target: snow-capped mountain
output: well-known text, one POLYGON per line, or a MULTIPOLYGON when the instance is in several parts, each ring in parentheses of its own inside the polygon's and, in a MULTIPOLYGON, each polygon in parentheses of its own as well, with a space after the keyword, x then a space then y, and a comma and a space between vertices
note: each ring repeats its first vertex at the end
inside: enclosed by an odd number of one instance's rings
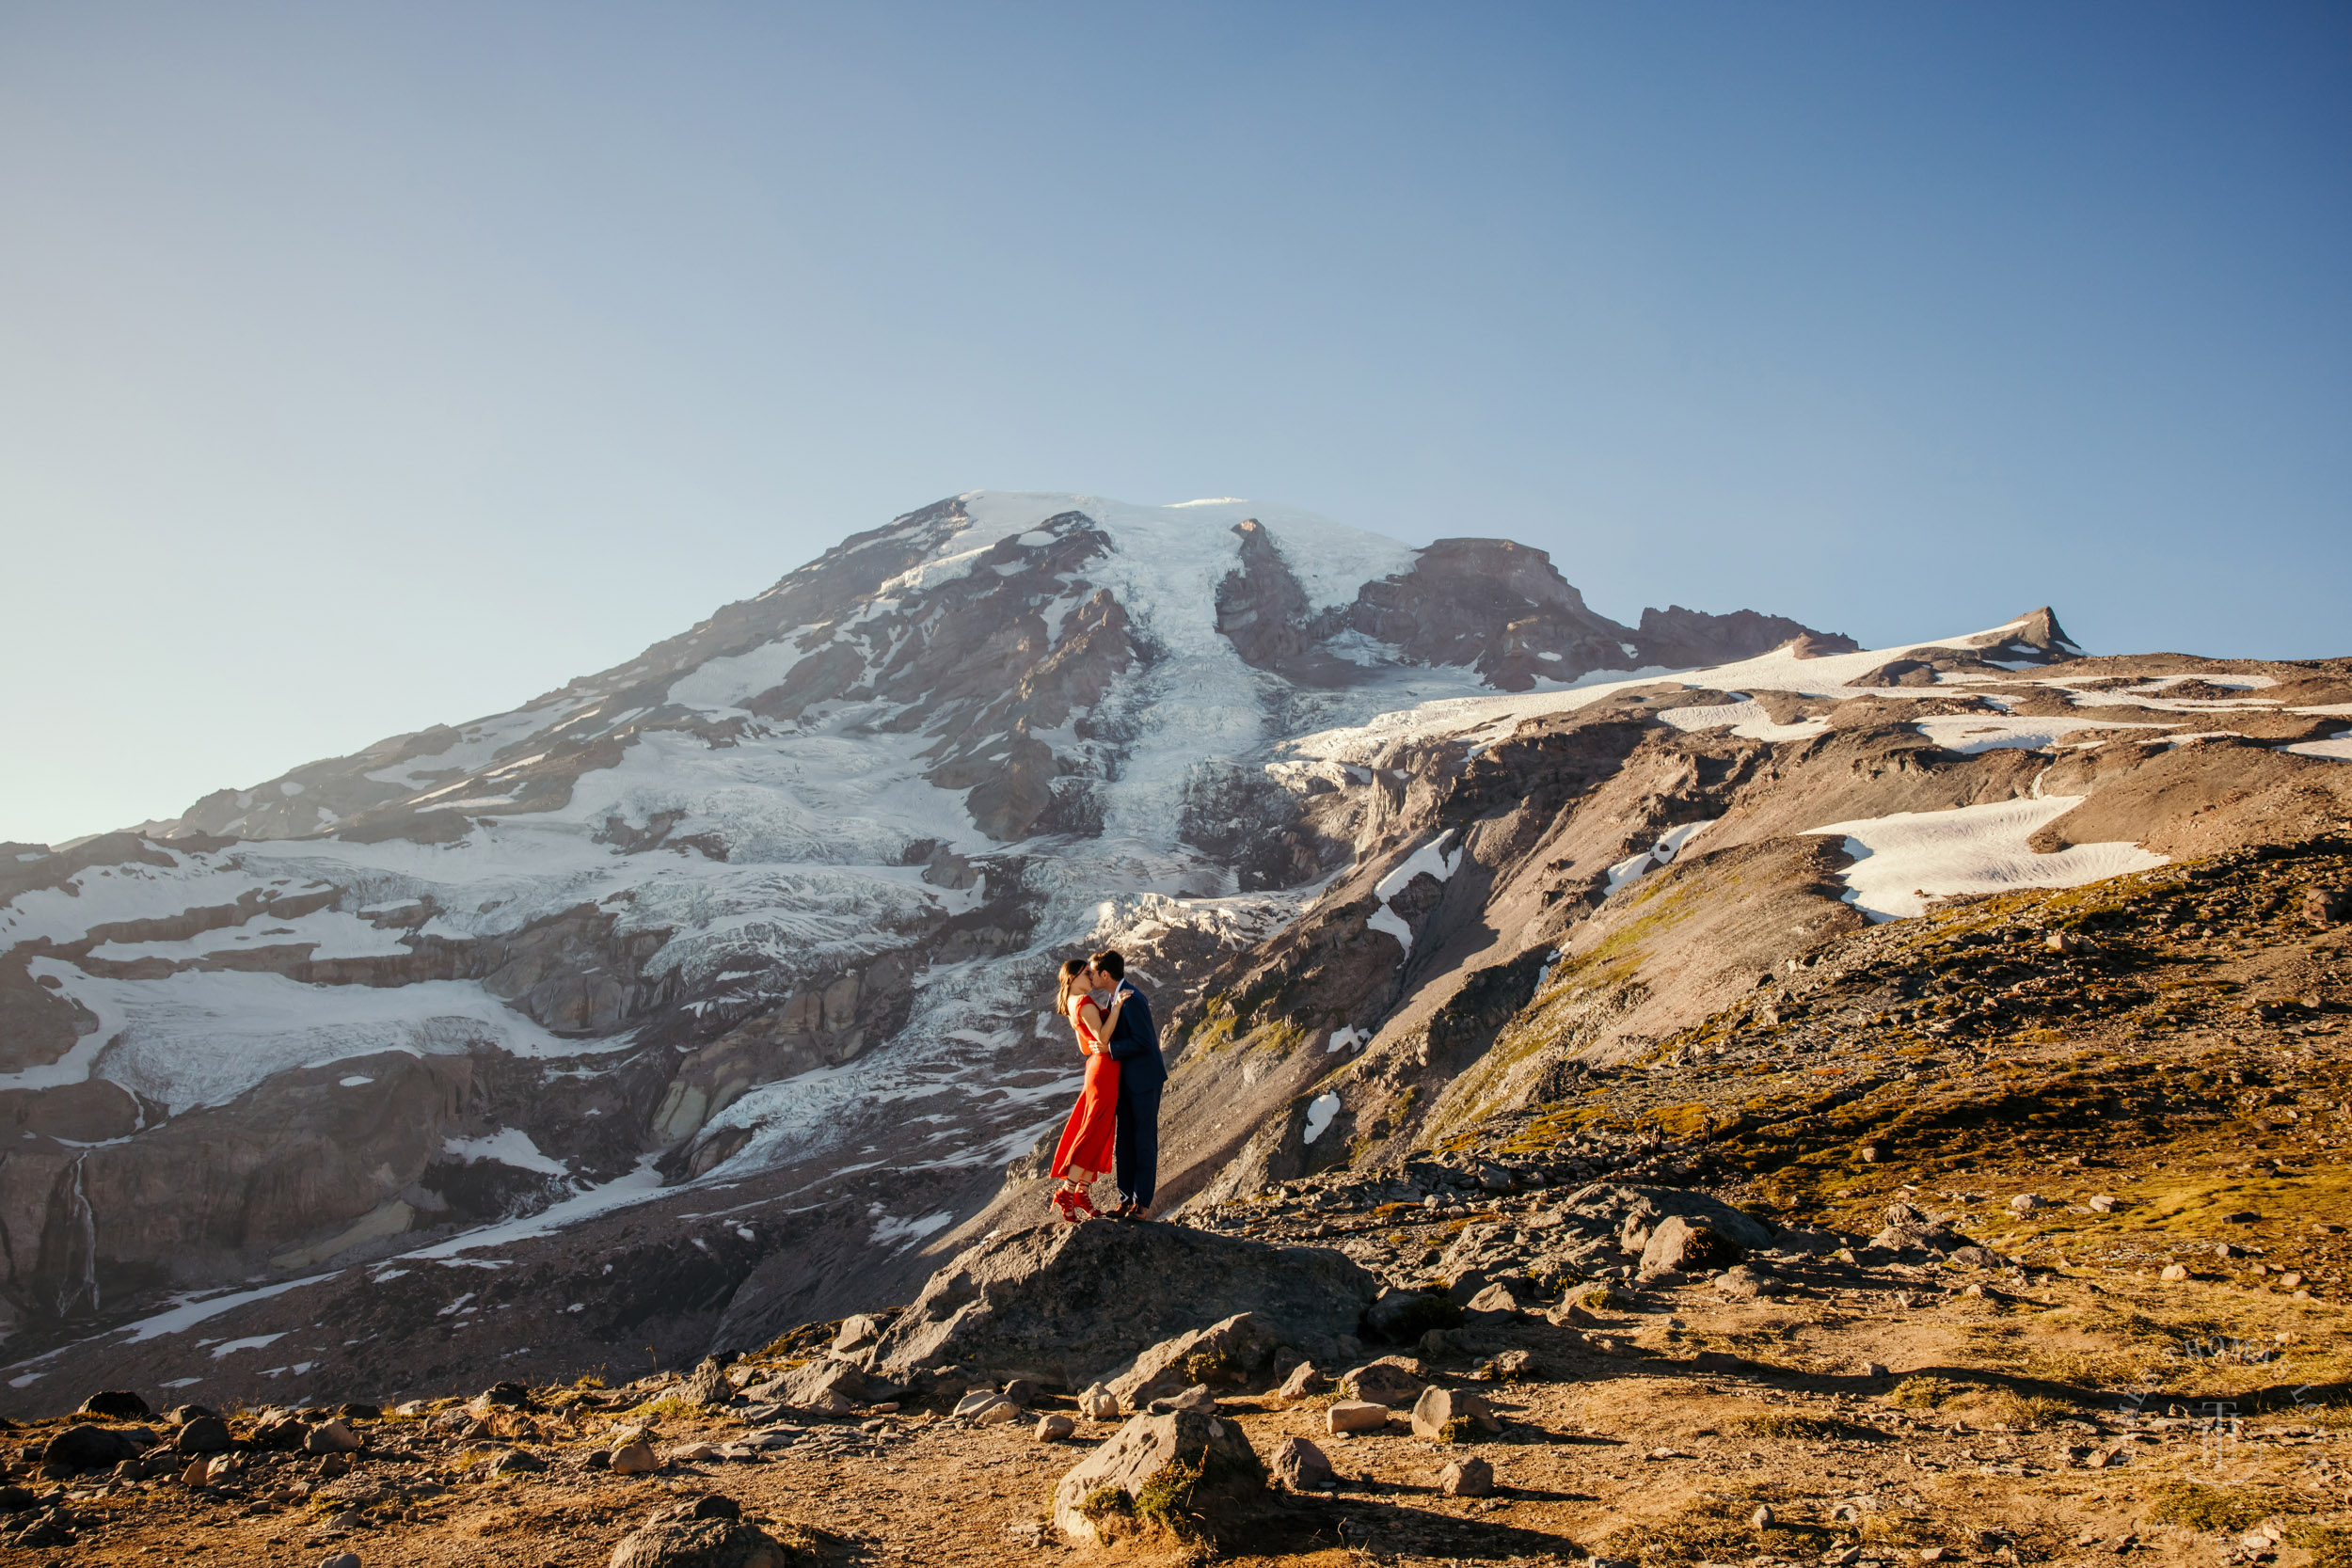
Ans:
MULTIPOLYGON (((180 818, 69 847, 0 846, 0 1089, 10 1104, 0 1206, 16 1385, 34 1404, 52 1354, 171 1355, 294 1290, 309 1323, 372 1323, 354 1357, 395 1354, 412 1386, 515 1355, 580 1360, 612 1345, 683 1351, 884 1299, 927 1272, 926 1250, 1002 1212, 1001 1175, 1065 1109, 1075 1062, 1047 1000, 1059 958, 1106 942, 1127 948, 1168 1002, 1172 1038, 1239 1042, 1227 1053, 1188 1049, 1171 1098, 1171 1195, 1222 1190, 1338 1148, 1409 1136, 1441 1102, 1409 1084, 1476 974, 1573 948, 1572 928, 1651 869, 1770 832, 1867 847, 1877 817, 2026 794, 1998 756, 1953 800, 1919 756, 2026 755, 2215 703, 2284 722, 2287 698, 2226 687, 2178 701, 2159 687, 2099 695, 2048 684, 2041 667, 2076 655, 2046 610, 1984 633, 1877 653, 1775 616, 1649 610, 1633 627, 1596 615, 1535 549, 1462 538, 1415 549, 1307 515, 1232 500, 1142 508, 1093 497, 977 492, 861 533, 680 636, 503 714, 405 736, 199 801, 180 818), (442 1277, 472 1268, 500 1277, 508 1320, 442 1277), (1390 1098, 1320 1085, 1343 1067, 1390 1098), (1983 698, 1965 683, 2011 682, 2025 697, 1983 698)), ((308 1375, 287 1361, 192 1354, 212 1384, 308 1375)), ((2060 812, 2028 812, 2002 834, 2047 834, 2060 812)), ((2091 845, 2076 879, 2130 858, 2091 845)))

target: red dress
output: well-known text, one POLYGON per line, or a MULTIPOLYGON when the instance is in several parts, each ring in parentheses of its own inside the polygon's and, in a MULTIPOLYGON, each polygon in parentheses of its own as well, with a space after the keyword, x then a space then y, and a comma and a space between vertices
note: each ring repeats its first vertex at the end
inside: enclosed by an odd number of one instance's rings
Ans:
POLYGON ((1063 1130, 1050 1175, 1056 1180, 1066 1178, 1073 1168, 1101 1174, 1111 1168, 1116 1131, 1116 1111, 1120 1076, 1119 1063, 1099 1048, 1095 1036, 1081 1018, 1073 1018, 1089 1055, 1084 1085, 1063 1130))

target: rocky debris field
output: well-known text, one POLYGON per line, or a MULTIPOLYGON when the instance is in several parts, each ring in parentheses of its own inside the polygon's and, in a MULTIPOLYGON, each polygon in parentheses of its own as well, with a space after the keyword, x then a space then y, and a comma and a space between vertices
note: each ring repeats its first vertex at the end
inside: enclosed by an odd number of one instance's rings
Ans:
MULTIPOLYGON (((1300 1489, 1136 1520, 1111 1549, 1125 1559, 1189 1558, 1210 1548, 1247 1561, 1898 1563, 1937 1549, 1952 1561, 2342 1562, 2352 1534, 2342 1377, 2349 1343, 2341 1309, 2225 1285, 1955 1270, 1921 1282, 1861 1265, 1788 1259, 1772 1264, 1783 1290, 1755 1300, 1679 1274, 1495 1315, 1353 1367, 1294 1366, 1262 1386, 1203 1386, 1193 1396, 1269 1470, 1287 1455, 1300 1489), (2111 1387, 2051 1377, 2001 1349, 2021 1334, 2135 1363, 2111 1387), (1493 1418, 1431 1425, 1415 1418, 1433 1391, 1493 1418)), ((745 1562, 956 1563, 1084 1557, 1052 1517, 1056 1488, 1144 1414, 1090 1416, 1078 1390, 933 1386, 832 1414, 782 1408, 749 1392, 798 1359, 786 1345, 719 1372, 611 1388, 504 1388, 399 1411, 172 1413, 154 1418, 74 1417, 14 1430, 4 1549, 9 1561, 312 1563, 347 1549, 365 1564, 745 1562), (738 1526, 743 1550, 728 1558, 659 1557, 642 1538, 656 1516, 681 1513, 738 1526), (106 1467, 71 1472, 40 1457, 96 1433, 142 1450, 106 1467)))
POLYGON ((2275 1212, 2268 1240, 2192 1268, 2154 1267, 2202 1212, 2067 1204, 2064 1191, 1987 1195, 1999 1232, 1904 1180, 1904 1144, 1892 1140, 1841 1200, 1876 1180, 1900 1194, 1858 1227, 1784 1223, 1698 1189, 1641 1180, 1643 1166, 1680 1156, 1635 1143, 1607 1180, 1549 1182, 1578 1157, 1495 1148, 1417 1163, 1399 1178, 1317 1183, 1219 1210, 1200 1226, 1098 1223, 1000 1237, 951 1261, 907 1308, 802 1327, 749 1355, 613 1386, 497 1385, 469 1399, 298 1410, 151 1410, 136 1393, 95 1394, 82 1412, 11 1428, 0 1549, 10 1562, 315 1563, 350 1551, 364 1564, 962 1563, 1109 1558, 1138 1561, 1834 1565, 1948 1561, 2340 1564, 2352 1560, 2352 1332, 2331 1273, 2343 1209, 2275 1212), (1327 1243, 1375 1224, 1385 1284, 1327 1243), (1095 1356, 1062 1380, 1040 1372, 1091 1326, 1095 1356), (1225 1228, 1319 1233, 1304 1248, 1224 1234, 1225 1228), (2102 1257, 2098 1227, 2134 1240, 2102 1257), (1265 1307, 1202 1322, 1223 1301, 1265 1307), (1166 1291, 1130 1288, 1160 1268, 1166 1291))
POLYGON ((934 1563, 1073 1560, 1824 1565, 1914 1562, 2352 1562, 2345 1142, 2352 1095, 2342 1055, 2344 846, 2325 839, 2242 850, 2075 890, 2003 894, 1841 936, 1637 1060, 1589 1069, 1571 1096, 1486 1119, 1391 1168, 1332 1171, 1190 1207, 1172 1223, 1005 1230, 959 1254, 902 1309, 796 1328, 754 1354, 617 1386, 500 1384, 471 1398, 303 1409, 154 1410, 135 1392, 1 1432, 0 1561, 313 1563, 348 1550, 365 1563, 934 1563))

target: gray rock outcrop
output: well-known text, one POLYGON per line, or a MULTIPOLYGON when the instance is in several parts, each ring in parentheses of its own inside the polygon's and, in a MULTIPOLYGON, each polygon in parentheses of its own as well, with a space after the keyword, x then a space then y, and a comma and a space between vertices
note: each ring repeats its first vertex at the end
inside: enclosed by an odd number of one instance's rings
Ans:
POLYGON ((1333 1360, 1378 1289, 1375 1277, 1337 1253, 1314 1248, 1277 1248, 1176 1226, 1097 1223, 1021 1231, 979 1243, 933 1275, 914 1303, 895 1317, 877 1346, 876 1366, 892 1376, 959 1361, 1071 1388, 1114 1375, 1152 1347, 1245 1313, 1253 1320, 1249 1336, 1294 1346, 1311 1359, 1333 1360))

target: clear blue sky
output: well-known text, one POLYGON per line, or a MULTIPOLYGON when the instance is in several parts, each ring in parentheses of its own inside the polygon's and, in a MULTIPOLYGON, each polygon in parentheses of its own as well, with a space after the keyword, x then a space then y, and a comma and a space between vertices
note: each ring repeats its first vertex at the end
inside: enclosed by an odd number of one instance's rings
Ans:
POLYGON ((1877 642, 1991 624, 2044 600, 2091 646, 2297 657, 2352 653, 2351 8, 2339 4, 1126 5, 46 4, 0 3, 0 836, 56 840, 183 809, 195 796, 401 731, 499 709, 675 631, 861 527, 973 486, 1090 490, 1146 503, 1229 494, 1295 504, 1407 539, 1502 533, 1546 547, 1599 609, 1629 618, 1647 603, 1776 610, 1877 642))

